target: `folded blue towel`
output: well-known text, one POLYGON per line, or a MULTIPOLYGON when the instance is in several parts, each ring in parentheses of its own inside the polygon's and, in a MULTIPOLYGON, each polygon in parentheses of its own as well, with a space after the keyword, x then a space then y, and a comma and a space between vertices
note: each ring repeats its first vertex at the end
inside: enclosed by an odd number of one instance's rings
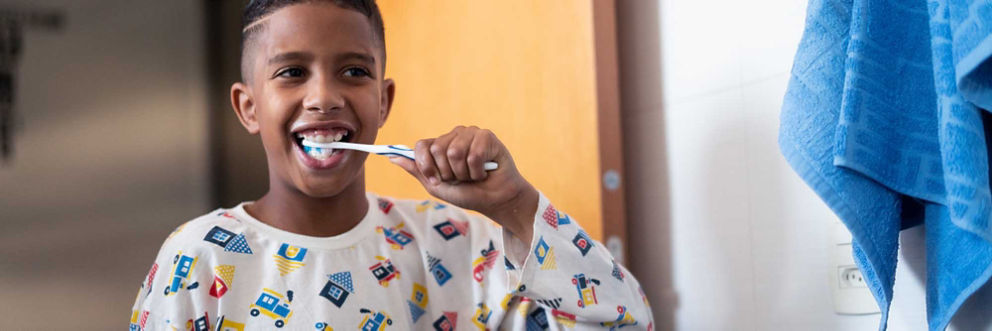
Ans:
POLYGON ((882 1, 860 0, 810 0, 806 28, 793 64, 792 77, 783 105, 779 141, 781 150, 790 164, 844 222, 853 235, 854 256, 883 312, 879 330, 885 330, 897 259, 898 231, 925 221, 927 237, 927 308, 930 330, 943 330, 959 306, 992 275, 992 195, 989 188, 989 123, 983 126, 982 118, 991 116, 979 108, 992 109, 992 0, 930 0, 882 1))

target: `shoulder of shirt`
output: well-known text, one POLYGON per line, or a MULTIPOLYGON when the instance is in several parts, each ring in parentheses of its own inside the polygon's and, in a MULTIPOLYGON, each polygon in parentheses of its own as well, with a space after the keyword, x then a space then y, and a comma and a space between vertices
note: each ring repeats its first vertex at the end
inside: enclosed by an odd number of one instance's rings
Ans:
POLYGON ((163 242, 163 249, 170 246, 179 249, 193 249, 208 244, 204 239, 208 232, 215 227, 220 227, 225 229, 229 229, 242 226, 240 222, 229 213, 229 209, 221 208, 217 209, 195 218, 176 227, 163 242))
POLYGON ((390 226, 398 226, 401 221, 409 228, 422 236, 427 235, 440 235, 440 231, 443 231, 443 227, 450 226, 460 229, 469 229, 469 234, 476 238, 480 235, 487 237, 500 234, 502 228, 496 223, 484 216, 447 203, 429 199, 423 200, 399 199, 388 197, 378 196, 377 205, 390 221, 390 226))

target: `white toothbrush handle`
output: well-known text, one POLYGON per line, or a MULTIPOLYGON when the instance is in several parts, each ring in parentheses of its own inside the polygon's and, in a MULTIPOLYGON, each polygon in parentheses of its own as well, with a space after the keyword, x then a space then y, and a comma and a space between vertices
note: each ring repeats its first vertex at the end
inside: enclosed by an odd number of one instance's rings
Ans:
MULTIPOLYGON (((322 143, 315 143, 304 140, 303 145, 310 147, 338 149, 348 149, 362 151, 387 156, 399 156, 414 160, 415 156, 414 151, 405 145, 370 145, 344 142, 322 143)), ((499 165, 495 162, 486 162, 483 167, 487 171, 497 170, 499 165)))

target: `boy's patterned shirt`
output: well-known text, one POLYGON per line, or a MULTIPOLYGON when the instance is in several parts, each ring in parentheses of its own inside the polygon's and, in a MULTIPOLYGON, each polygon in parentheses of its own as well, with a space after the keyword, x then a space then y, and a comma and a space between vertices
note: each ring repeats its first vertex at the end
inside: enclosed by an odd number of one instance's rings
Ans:
POLYGON ((488 219, 467 213, 455 207, 430 201, 420 202, 382 198, 369 193, 370 210, 355 228, 335 237, 321 238, 294 234, 266 225, 245 213, 244 203, 232 209, 219 209, 179 226, 166 240, 139 291, 130 318, 130 330, 250 330, 273 329, 302 330, 432 330, 510 329, 515 330, 652 329, 650 307, 637 281, 613 259, 603 245, 590 239, 573 219, 554 208, 542 194, 529 246, 488 219))

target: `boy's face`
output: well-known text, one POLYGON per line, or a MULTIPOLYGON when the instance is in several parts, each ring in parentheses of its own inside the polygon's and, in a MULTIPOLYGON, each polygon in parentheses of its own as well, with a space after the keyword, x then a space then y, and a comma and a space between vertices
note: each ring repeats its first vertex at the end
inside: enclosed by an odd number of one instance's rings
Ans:
POLYGON ((307 154, 301 144, 303 138, 320 142, 341 141, 368 144, 374 143, 378 130, 387 118, 394 88, 392 81, 383 79, 382 50, 377 47, 369 20, 360 13, 330 4, 296 4, 278 10, 264 19, 265 28, 254 36, 250 48, 250 72, 247 84, 237 83, 232 88, 232 102, 240 120, 250 133, 260 133, 269 166, 270 185, 287 185, 313 197, 334 196, 361 177, 366 154, 348 150, 336 150, 331 154, 307 154))

